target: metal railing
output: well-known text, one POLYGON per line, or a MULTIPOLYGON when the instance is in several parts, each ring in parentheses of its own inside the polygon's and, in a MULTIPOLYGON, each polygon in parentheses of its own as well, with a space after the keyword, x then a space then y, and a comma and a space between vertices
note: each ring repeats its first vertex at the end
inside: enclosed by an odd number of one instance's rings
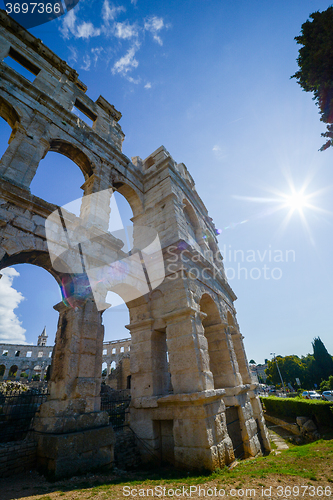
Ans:
POLYGON ((129 415, 131 398, 126 391, 124 394, 117 390, 117 393, 113 395, 102 393, 101 396, 101 410, 106 411, 110 418, 110 422, 115 430, 127 425, 128 420, 127 415, 129 415))
POLYGON ((46 401, 47 396, 47 392, 40 392, 32 390, 28 390, 19 394, 14 391, 12 392, 0 393, 0 443, 4 443, 12 441, 16 441, 24 439, 27 433, 30 429, 31 424, 37 410, 42 403, 46 401))

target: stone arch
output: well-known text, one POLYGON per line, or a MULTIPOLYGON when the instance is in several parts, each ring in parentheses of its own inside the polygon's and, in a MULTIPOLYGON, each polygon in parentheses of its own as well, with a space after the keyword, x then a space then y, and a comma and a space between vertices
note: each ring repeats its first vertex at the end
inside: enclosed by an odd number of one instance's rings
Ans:
POLYGON ((3 377, 6 369, 6 366, 3 364, 1 364, 0 367, 0 377, 3 377))
POLYGON ((9 370, 8 376, 9 378, 11 377, 15 377, 18 370, 18 366, 16 365, 12 365, 9 370))
POLYGON ((14 107, 10 103, 0 96, 0 154, 0 159, 4 156, 10 144, 15 136, 17 129, 20 125, 20 117, 18 113, 14 107))
POLYGON ((52 275, 60 286, 62 275, 56 272, 53 268, 47 251, 40 251, 33 249, 24 251, 19 251, 10 255, 6 254, 0 261, 0 270, 17 264, 30 264, 35 265, 44 269, 52 275))
POLYGON ((183 199, 183 211, 184 215, 187 225, 187 229, 189 233, 198 244, 200 240, 199 230, 200 232, 200 224, 194 209, 187 199, 183 199))
POLYGON ((122 177, 118 176, 112 176, 112 188, 123 196, 129 204, 132 210, 133 216, 133 220, 138 216, 142 214, 143 210, 143 203, 142 196, 138 191, 136 187, 131 185, 127 179, 125 183, 125 181, 122 177))
POLYGON ((73 144, 68 141, 61 139, 51 139, 49 151, 57 152, 67 157, 77 164, 82 172, 84 177, 86 181, 93 173, 94 166, 93 162, 90 157, 77 146, 73 144))
POLYGON ((0 115, 9 125, 12 129, 13 130, 20 124, 21 120, 19 113, 14 107, 13 105, 6 100, 1 96, 0 97, 0 115))
POLYGON ((235 327, 236 326, 234 317, 228 309, 227 314, 227 320, 228 326, 233 327, 235 327))
POLYGON ((220 374, 221 370, 220 343, 219 337, 221 336, 221 320, 218 309, 214 301, 210 295, 206 293, 204 293, 201 298, 200 303, 200 311, 202 314, 202 323, 204 330, 204 334, 207 340, 210 369, 213 376, 214 384, 214 388, 216 389, 221 387, 219 381, 220 374))

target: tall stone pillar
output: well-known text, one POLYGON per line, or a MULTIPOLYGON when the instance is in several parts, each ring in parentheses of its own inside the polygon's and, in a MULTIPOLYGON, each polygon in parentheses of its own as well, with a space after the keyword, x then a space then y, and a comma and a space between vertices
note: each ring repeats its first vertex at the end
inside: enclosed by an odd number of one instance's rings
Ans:
POLYGON ((204 330, 201 321, 200 314, 189 308, 189 309, 170 315, 166 318, 167 326, 167 337, 171 377, 172 386, 175 394, 186 393, 190 393, 214 389, 214 385, 213 376, 210 370, 207 340, 204 335, 204 330))
MULTIPOLYGON (((131 355, 130 359, 131 367, 131 395, 132 399, 131 408, 131 427, 145 442, 148 447, 156 451, 159 447, 159 426, 151 417, 150 412, 145 409, 151 405, 151 401, 168 393, 169 379, 167 365, 167 359, 166 338, 164 332, 154 330, 153 325, 154 321, 151 319, 146 319, 128 326, 131 332, 131 355)), ((142 452, 143 458, 150 459, 148 450, 143 448, 142 452)))
POLYGON ((37 413, 34 426, 38 440, 38 467, 50 476, 57 477, 74 474, 78 471, 90 470, 92 461, 95 467, 110 466, 113 461, 113 431, 107 413, 100 411, 100 396, 102 352, 104 329, 101 323, 101 315, 92 299, 88 298, 81 307, 75 309, 66 307, 62 302, 54 307, 60 313, 53 355, 49 385, 50 396, 37 413))
POLYGON ((252 382, 249 368, 243 342, 243 337, 241 333, 237 331, 231 331, 231 337, 233 344, 239 368, 242 378, 243 384, 251 384, 252 382))
POLYGON ((34 115, 27 129, 21 125, 16 123, 9 141, 9 145, 0 162, 0 176, 13 183, 23 188, 28 190, 32 180, 35 174, 40 161, 46 154, 50 146, 47 140, 43 138, 45 134, 45 130, 47 126, 47 122, 34 115))
POLYGON ((236 363, 232 345, 228 331, 222 323, 217 324, 205 327, 205 335, 208 341, 209 349, 210 365, 214 380, 214 385, 215 389, 239 386, 242 382, 238 369, 237 361, 236 363))

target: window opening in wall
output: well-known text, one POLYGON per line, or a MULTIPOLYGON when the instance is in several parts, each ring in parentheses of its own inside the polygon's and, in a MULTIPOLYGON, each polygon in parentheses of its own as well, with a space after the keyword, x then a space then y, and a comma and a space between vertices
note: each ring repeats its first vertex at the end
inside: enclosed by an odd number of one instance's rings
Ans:
POLYGON ((120 352, 123 353, 124 351, 124 347, 123 345, 120 349, 120 352))
POLYGON ((3 376, 5 372, 5 368, 6 369, 5 365, 0 365, 0 377, 4 377, 3 376))
POLYGON ((20 355, 20 351, 19 350, 15 352, 15 357, 19 357, 20 355))
POLYGON ((110 369, 111 372, 115 370, 116 368, 116 363, 114 360, 111 364, 110 369))
POLYGON ((41 69, 34 64, 28 59, 13 48, 11 46, 8 56, 4 60, 5 63, 15 71, 25 78, 31 82, 33 82, 35 78, 38 74, 41 69))
POLYGON ((43 352, 41 351, 39 352, 38 353, 38 358, 43 357, 43 352))
POLYGON ((103 349, 103 355, 107 355, 107 349, 103 349))
POLYGON ((28 351, 26 355, 26 357, 32 357, 32 351, 28 351))
POLYGON ((102 377, 106 377, 107 375, 107 363, 105 362, 103 363, 102 364, 102 377))
POLYGON ((97 115, 90 110, 87 106, 77 99, 76 99, 75 103, 72 109, 72 113, 76 115, 88 125, 92 128, 97 118, 97 115))
POLYGON ((112 350, 112 354, 116 354, 116 348, 113 348, 112 350))
POLYGON ((53 351, 49 352, 49 358, 53 357, 52 356, 52 352, 53 351))
POLYGON ((2 356, 8 356, 8 350, 3 350, 2 356))

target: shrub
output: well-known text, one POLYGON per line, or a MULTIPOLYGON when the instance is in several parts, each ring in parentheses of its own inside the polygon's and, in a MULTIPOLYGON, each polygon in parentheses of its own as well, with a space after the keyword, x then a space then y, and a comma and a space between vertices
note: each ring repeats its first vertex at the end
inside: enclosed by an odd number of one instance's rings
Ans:
POLYGON ((318 425, 333 427, 333 402, 329 402, 318 400, 307 400, 300 398, 281 398, 274 396, 262 397, 261 399, 266 409, 267 413, 281 417, 290 417, 295 418, 299 416, 307 416, 315 420, 318 425))

